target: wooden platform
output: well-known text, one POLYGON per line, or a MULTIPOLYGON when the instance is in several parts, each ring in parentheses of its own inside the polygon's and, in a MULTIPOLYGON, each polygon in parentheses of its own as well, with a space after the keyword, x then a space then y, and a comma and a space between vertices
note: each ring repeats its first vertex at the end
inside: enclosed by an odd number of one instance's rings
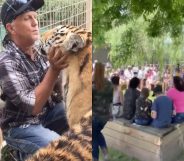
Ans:
POLYGON ((108 122, 103 131, 104 134, 108 145, 109 146, 120 151, 121 151, 129 156, 139 159, 141 161, 176 161, 179 156, 184 150, 184 124, 173 126, 169 128, 163 129, 158 129, 150 127, 144 126, 135 125, 128 122, 122 119, 119 119, 112 122, 108 122))

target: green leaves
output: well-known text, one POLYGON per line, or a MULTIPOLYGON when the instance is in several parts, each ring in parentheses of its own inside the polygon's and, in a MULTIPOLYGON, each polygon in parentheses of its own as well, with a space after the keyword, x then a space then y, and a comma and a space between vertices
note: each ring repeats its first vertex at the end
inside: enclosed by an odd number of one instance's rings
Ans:
POLYGON ((142 16, 145 18, 143 19, 149 23, 145 31, 149 36, 154 37, 160 36, 165 33, 170 32, 172 37, 176 37, 180 35, 182 31, 183 20, 184 16, 184 0, 129 0, 131 1, 123 0, 115 0, 117 1, 109 0, 93 0, 93 41, 94 45, 98 44, 103 44, 105 39, 103 38, 106 31, 107 31, 115 26, 122 24, 126 24, 127 22, 142 16), (98 35, 100 38, 99 40, 98 35))
POLYGON ((112 28, 115 25, 120 24, 120 22, 126 21, 124 20, 130 16, 126 13, 125 15, 125 11, 127 12, 126 8, 128 8, 128 2, 124 1, 116 0, 118 1, 106 0, 93 0, 93 9, 92 11, 93 15, 92 19, 93 29, 93 43, 95 46, 99 46, 100 44, 104 44, 104 36, 105 32, 112 28), (124 14, 121 13, 124 11, 124 14))
POLYGON ((110 44, 111 49, 109 55, 110 60, 112 61, 115 67, 121 66, 121 65, 127 63, 125 64, 136 62, 137 64, 141 56, 143 56, 146 51, 148 46, 145 40, 145 35, 144 30, 145 26, 141 25, 143 23, 143 19, 142 19, 137 22, 138 21, 133 21, 129 23, 126 25, 122 25, 113 29, 106 33, 106 43, 109 44, 110 44))
POLYGON ((109 57, 115 67, 120 67, 126 64, 135 64, 135 65, 147 63, 159 63, 161 67, 166 63, 176 64, 177 61, 184 60, 183 54, 184 50, 183 43, 184 43, 183 36, 184 4, 184 0, 129 0, 131 1, 123 0, 115 0, 117 1, 109 0, 94 0, 93 7, 93 44, 95 47, 102 46, 105 44, 109 45, 111 49, 109 55, 109 57), (173 43, 167 44, 163 43, 169 36, 173 43))
POLYGON ((171 34, 162 34, 158 37, 151 37, 145 32, 148 26, 148 22, 145 22, 143 18, 143 17, 138 19, 130 21, 125 25, 121 25, 117 27, 115 27, 107 32, 105 38, 105 43, 109 45, 111 49, 109 53, 109 56, 110 60, 115 68, 117 68, 128 64, 141 65, 145 64, 146 63, 156 63, 160 65, 162 68, 165 63, 175 64, 180 60, 184 60, 183 54, 184 48, 182 44, 184 43, 184 40, 182 35, 173 38, 172 39, 171 34))

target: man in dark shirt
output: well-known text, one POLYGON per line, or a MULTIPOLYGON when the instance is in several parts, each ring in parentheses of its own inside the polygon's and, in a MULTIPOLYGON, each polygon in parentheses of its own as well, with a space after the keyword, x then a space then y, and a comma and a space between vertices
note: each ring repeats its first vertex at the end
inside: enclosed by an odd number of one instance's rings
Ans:
POLYGON ((130 80, 128 88, 125 92, 124 96, 123 109, 123 118, 128 120, 132 120, 134 118, 136 107, 136 100, 139 96, 140 95, 140 91, 137 89, 140 84, 140 80, 136 77, 134 77, 130 80))
POLYGON ((5 49, 0 55, 0 80, 3 93, 5 97, 6 104, 3 112, 3 116, 1 124, 5 140, 12 146, 27 154, 31 154, 40 148, 46 146, 50 142, 60 136, 65 128, 67 128, 67 124, 65 112, 62 102, 58 104, 52 100, 51 95, 56 81, 61 70, 67 67, 67 55, 63 53, 57 48, 53 48, 48 54, 48 58, 47 60, 35 46, 35 42, 40 38, 36 11, 43 6, 44 2, 43 0, 6 0, 1 9, 1 19, 7 33, 3 41, 3 45, 5 49))

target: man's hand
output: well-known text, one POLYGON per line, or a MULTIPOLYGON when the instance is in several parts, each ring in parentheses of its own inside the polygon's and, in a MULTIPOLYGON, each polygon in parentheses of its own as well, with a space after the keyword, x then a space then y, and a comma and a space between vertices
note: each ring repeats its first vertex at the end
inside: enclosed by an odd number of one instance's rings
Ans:
POLYGON ((66 53, 65 54, 57 47, 53 47, 49 52, 48 57, 49 63, 50 61, 50 66, 45 75, 43 80, 41 82, 35 89, 35 93, 36 99, 35 106, 34 106, 32 111, 32 115, 36 115, 43 111, 42 110, 42 109, 52 92, 53 90, 54 85, 56 81, 61 70, 67 67, 68 66, 67 59, 68 57, 66 53))
POLYGON ((155 111, 151 111, 151 117, 154 119, 158 118, 157 117, 157 112, 155 111))
POLYGON ((50 63, 50 65, 53 70, 58 72, 63 69, 67 67, 68 66, 67 57, 68 59, 68 54, 64 53, 62 53, 61 49, 58 47, 52 47, 49 51, 48 55, 48 59, 50 63))

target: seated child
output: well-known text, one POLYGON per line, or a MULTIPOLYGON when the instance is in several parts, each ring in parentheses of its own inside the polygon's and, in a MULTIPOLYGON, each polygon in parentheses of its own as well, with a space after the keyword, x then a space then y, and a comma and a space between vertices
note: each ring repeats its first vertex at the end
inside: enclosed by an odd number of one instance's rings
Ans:
POLYGON ((153 90, 150 90, 148 98, 150 100, 153 102, 155 99, 156 98, 153 92, 153 90))
POLYGON ((157 85, 154 89, 153 91, 156 96, 156 98, 153 103, 152 105, 151 112, 151 116, 153 119, 152 123, 150 124, 154 127, 159 128, 165 128, 170 126, 172 120, 173 110, 173 103, 171 99, 163 94, 162 91, 162 87, 161 85, 157 85))
POLYGON ((149 89, 147 88, 143 88, 139 97, 136 101, 136 109, 134 121, 136 124, 143 125, 149 125, 151 121, 151 108, 152 102, 148 99, 149 93, 149 89))

